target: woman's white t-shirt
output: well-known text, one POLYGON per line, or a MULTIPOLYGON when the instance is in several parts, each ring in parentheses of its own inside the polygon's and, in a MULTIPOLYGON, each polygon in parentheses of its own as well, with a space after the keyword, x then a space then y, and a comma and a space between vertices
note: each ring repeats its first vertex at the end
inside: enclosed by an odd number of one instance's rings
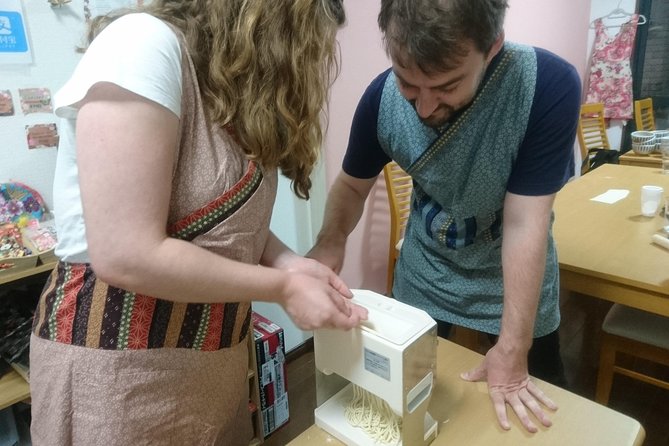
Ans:
MULTIPOLYGON (((170 27, 160 20, 148 14, 138 13, 124 16, 111 23, 92 42, 69 80, 55 95, 55 114, 61 118, 59 133, 60 137, 54 184, 54 211, 58 236, 56 254, 62 261, 80 263, 89 261, 77 168, 75 137, 78 103, 85 97, 92 86, 100 82, 112 83, 164 106, 179 117, 181 112, 181 52, 177 37, 170 27)), ((133 189, 133 185, 128 185, 129 193, 142 193, 133 189)))

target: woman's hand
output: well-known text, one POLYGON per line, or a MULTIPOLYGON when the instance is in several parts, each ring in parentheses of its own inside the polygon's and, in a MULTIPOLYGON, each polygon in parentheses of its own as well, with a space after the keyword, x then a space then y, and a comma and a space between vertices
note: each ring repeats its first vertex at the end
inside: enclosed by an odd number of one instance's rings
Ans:
POLYGON ((289 260, 285 259, 279 267, 290 275, 282 292, 283 297, 281 301, 283 307, 299 328, 306 330, 311 330, 319 328, 331 328, 348 329, 358 326, 362 320, 366 320, 368 310, 351 302, 352 293, 343 281, 330 269, 316 260, 292 255, 289 260))

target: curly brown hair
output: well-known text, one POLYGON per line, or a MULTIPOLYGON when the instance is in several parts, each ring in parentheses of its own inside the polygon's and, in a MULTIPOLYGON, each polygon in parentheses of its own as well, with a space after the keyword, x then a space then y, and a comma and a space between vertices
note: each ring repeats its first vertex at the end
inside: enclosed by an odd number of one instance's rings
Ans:
POLYGON ((92 19, 87 36, 89 44, 110 21, 130 12, 146 12, 182 30, 195 66, 201 93, 212 121, 222 127, 231 127, 247 156, 268 168, 279 168, 293 183, 293 190, 298 197, 308 199, 311 186, 310 174, 319 158, 323 134, 324 116, 323 112, 329 89, 338 72, 336 32, 346 19, 341 0, 191 0, 154 0, 144 7, 120 10, 92 19))

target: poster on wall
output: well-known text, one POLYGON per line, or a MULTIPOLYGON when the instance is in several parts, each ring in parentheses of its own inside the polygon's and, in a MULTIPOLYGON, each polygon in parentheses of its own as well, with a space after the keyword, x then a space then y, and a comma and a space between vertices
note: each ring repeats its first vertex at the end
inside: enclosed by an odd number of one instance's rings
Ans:
POLYGON ((32 64, 32 55, 26 28, 24 16, 20 0, 0 0, 0 65, 5 64, 32 64))
POLYGON ((48 148, 57 148, 59 140, 59 136, 55 122, 50 124, 39 124, 27 126, 25 127, 28 146, 29 149, 48 148))
POLYGON ((0 117, 7 116, 14 116, 14 109, 12 97, 10 90, 0 90, 0 117))
POLYGON ((52 107, 51 94, 49 89, 45 87, 40 88, 33 88, 19 89, 19 94, 21 106, 23 114, 38 113, 50 113, 53 111, 52 107))

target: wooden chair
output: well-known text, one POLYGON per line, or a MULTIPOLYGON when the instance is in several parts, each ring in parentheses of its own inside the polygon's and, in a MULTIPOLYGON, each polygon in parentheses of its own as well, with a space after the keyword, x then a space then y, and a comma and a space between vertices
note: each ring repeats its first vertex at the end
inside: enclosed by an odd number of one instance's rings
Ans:
POLYGON ((600 362, 596 390, 595 400, 604 405, 608 403, 612 386, 614 372, 669 390, 669 382, 632 369, 632 366, 624 366, 616 361, 618 352, 636 358, 640 358, 669 367, 669 318, 618 304, 614 304, 605 318, 603 325, 603 334, 600 355, 600 362))
POLYGON ((402 168, 393 161, 383 167, 386 187, 390 208, 390 221, 391 225, 390 234, 388 264, 387 287, 387 294, 390 295, 393 283, 395 262, 397 260, 403 239, 406 226, 410 213, 411 197, 413 189, 412 179, 402 168))
POLYGON ((586 173, 590 168, 590 150, 598 148, 609 150, 610 146, 607 135, 604 117, 604 107, 602 103, 581 104, 577 133, 582 161, 581 174, 586 173))
POLYGON ((654 115, 652 98, 647 98, 634 101, 634 113, 636 128, 637 130, 648 131, 656 130, 654 115))

